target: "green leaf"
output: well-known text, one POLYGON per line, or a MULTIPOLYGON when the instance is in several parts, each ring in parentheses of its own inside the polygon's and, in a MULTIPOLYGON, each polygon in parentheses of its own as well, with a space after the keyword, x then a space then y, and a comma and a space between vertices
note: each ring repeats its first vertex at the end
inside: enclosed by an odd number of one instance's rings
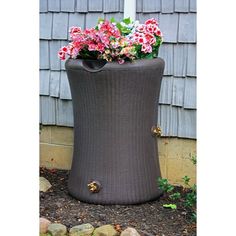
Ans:
POLYGON ((111 23, 115 23, 116 21, 114 17, 113 16, 110 20, 111 23))
POLYGON ((145 58, 148 59, 153 59, 153 54, 151 53, 147 54, 146 54, 145 58))
POLYGON ((125 18, 121 21, 124 22, 126 24, 130 24, 131 22, 130 16, 129 18, 125 18))
POLYGON ((189 185, 190 177, 186 176, 185 175, 182 179, 184 180, 185 185, 189 185))
POLYGON ((181 195, 179 192, 175 192, 177 193, 174 193, 169 196, 171 198, 169 199, 175 200, 180 199, 181 195))
POLYGON ((119 21, 116 25, 116 26, 121 32, 122 26, 119 21))
POLYGON ((98 20, 98 24, 104 22, 104 19, 100 18, 98 20))
POLYGON ((197 163, 197 159, 196 155, 192 155, 191 160, 194 165, 198 164, 197 163))
POLYGON ((164 204, 163 207, 166 208, 177 209, 177 208, 176 204, 164 204))

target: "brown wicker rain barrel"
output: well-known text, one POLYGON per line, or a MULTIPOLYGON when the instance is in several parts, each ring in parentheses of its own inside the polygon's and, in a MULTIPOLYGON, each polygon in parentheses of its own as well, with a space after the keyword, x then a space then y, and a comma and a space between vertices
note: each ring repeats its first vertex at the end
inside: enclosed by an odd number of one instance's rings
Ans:
POLYGON ((116 62, 105 63, 105 61, 93 60, 82 60, 68 59, 66 62, 66 68, 72 96, 74 117, 74 149, 72 167, 69 178, 69 193, 76 198, 85 202, 99 204, 136 204, 156 199, 161 195, 161 191, 158 189, 157 180, 160 175, 160 170, 157 149, 156 137, 150 132, 157 122, 157 111, 159 95, 164 66, 164 61, 160 58, 148 60, 147 59, 131 62, 127 62, 121 65, 116 62))

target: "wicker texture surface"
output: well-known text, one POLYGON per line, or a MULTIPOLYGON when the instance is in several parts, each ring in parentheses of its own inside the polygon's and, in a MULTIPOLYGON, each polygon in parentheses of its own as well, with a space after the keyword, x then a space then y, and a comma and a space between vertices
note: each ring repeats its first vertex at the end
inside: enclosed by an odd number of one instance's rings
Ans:
POLYGON ((120 65, 114 62, 101 65, 88 61, 68 59, 66 63, 66 68, 70 86, 73 104, 74 122, 74 149, 72 167, 69 179, 69 193, 76 198, 89 203, 102 204, 133 204, 140 203, 155 199, 159 197, 161 193, 157 186, 157 179, 160 175, 160 171, 158 159, 156 138, 152 136, 151 128, 156 125, 159 94, 164 67, 164 61, 160 58, 149 60, 138 60, 132 63, 127 63, 120 65), (99 191, 94 193, 88 188, 88 184, 95 180, 101 185, 99 191))

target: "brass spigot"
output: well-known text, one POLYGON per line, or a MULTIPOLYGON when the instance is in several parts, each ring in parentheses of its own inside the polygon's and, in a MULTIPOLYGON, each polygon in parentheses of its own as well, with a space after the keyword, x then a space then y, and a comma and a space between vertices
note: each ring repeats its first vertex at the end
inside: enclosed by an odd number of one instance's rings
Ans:
POLYGON ((89 189, 92 193, 96 193, 99 192, 100 188, 101 188, 101 184, 97 181, 93 181, 91 182, 87 185, 89 189))
POLYGON ((153 126, 152 125, 151 131, 153 136, 158 136, 159 138, 162 134, 161 128, 158 126, 159 127, 153 126))

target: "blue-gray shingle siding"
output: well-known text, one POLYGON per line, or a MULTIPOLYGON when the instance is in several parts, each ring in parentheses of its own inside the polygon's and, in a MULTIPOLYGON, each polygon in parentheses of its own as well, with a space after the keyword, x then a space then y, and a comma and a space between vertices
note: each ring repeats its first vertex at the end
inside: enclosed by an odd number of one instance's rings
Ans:
POLYGON ((110 12, 119 12, 120 10, 120 6, 119 8, 120 2, 120 0, 107 0, 102 3, 104 3, 104 7, 103 9, 105 13, 110 12))
POLYGON ((136 12, 138 13, 142 12, 143 0, 136 0, 136 12))
POLYGON ((88 8, 89 12, 102 12, 103 10, 103 0, 88 0, 88 8))
POLYGON ((49 61, 49 45, 48 41, 44 40, 41 40, 40 43, 40 69, 48 69, 50 68, 49 61))
POLYGON ((174 77, 173 81, 173 85, 172 92, 173 90, 172 97, 172 104, 173 106, 177 106, 182 107, 183 105, 184 92, 185 86, 185 82, 184 78, 176 77, 174 77))
POLYGON ((57 98, 59 97, 60 85, 60 71, 51 71, 50 80, 50 95, 51 97, 55 97, 57 98))
POLYGON ((46 0, 40 0, 40 12, 47 12, 48 10, 48 1, 46 0))
POLYGON ((173 79, 172 77, 168 77, 164 76, 162 80, 160 95, 159 102, 161 104, 171 104, 172 98, 172 91, 173 83, 173 79))
POLYGON ((52 37, 52 13, 41 13, 40 16, 40 39, 51 39, 52 37))
POLYGON ((58 54, 58 48, 60 48, 60 41, 56 40, 52 41, 49 41, 49 46, 50 62, 50 69, 53 70, 60 70, 60 65, 61 65, 59 60, 58 59, 57 52, 58 54))
POLYGON ((58 99, 56 101, 56 124, 60 126, 66 126, 73 127, 73 116, 70 114, 73 114, 73 110, 72 101, 68 100, 64 100, 58 99))
POLYGON ((188 44, 188 48, 187 65, 187 76, 194 76, 195 78, 196 74, 196 44, 188 44))
POLYGON ((196 109, 196 79, 194 78, 187 78, 185 79, 185 83, 184 100, 184 108, 189 109, 196 109))
POLYGON ((143 3, 143 11, 144 13, 151 12, 160 12, 161 10, 161 0, 144 0, 143 3))
POLYGON ((181 13, 179 16, 179 24, 178 37, 178 41, 181 42, 185 43, 190 42, 195 43, 196 41, 196 15, 195 13, 191 13, 185 14, 187 13, 181 13))
POLYGON ((160 29, 161 29, 164 36, 164 42, 169 43, 177 43, 178 29, 179 14, 175 13, 171 14, 160 14, 159 25, 160 23, 160 29))
POLYGON ((174 60, 173 59, 174 52, 174 48, 173 44, 171 44, 167 43, 169 44, 164 44, 160 47, 159 52, 159 56, 164 59, 165 63, 164 75, 173 75, 174 60))
POLYGON ((70 91, 68 79, 65 71, 61 71, 60 82, 60 99, 70 100, 72 99, 71 97, 71 93, 70 91))
POLYGON ((174 11, 174 0, 168 0, 168 1, 166 0, 162 0, 161 3, 162 7, 162 11, 160 12, 165 13, 173 13, 174 11))
POLYGON ((48 11, 53 12, 60 12, 60 0, 48 0, 48 11))
POLYGON ((187 12, 185 13, 189 12, 189 0, 175 0, 175 12, 187 12))
POLYGON ((42 115, 41 116, 41 120, 42 124, 49 125, 55 125, 56 123, 56 99, 49 96, 41 96, 40 99, 40 110, 42 115))
POLYGON ((197 10, 196 0, 190 0, 190 12, 196 12, 197 10))
POLYGON ((175 45, 174 46, 174 76, 178 77, 182 77, 186 75, 187 61, 187 45, 185 44, 177 44, 175 45))
POLYGON ((90 28, 97 24, 99 18, 104 18, 104 13, 93 13, 91 14, 86 14, 86 21, 85 19, 86 24, 86 28, 90 28))
POLYGON ((48 70, 41 70, 40 73, 40 95, 44 95, 48 96, 49 94, 50 76, 50 71, 48 70))
POLYGON ((196 110, 191 110, 180 108, 178 110, 178 137, 179 137, 186 138, 184 137, 191 138, 196 138, 196 110))
POLYGON ((76 11, 78 12, 87 13, 88 11, 88 1, 86 0, 77 0, 76 3, 76 11))
POLYGON ((53 13, 53 26, 52 35, 53 39, 67 39, 68 33, 68 17, 69 19, 68 13, 53 13))

